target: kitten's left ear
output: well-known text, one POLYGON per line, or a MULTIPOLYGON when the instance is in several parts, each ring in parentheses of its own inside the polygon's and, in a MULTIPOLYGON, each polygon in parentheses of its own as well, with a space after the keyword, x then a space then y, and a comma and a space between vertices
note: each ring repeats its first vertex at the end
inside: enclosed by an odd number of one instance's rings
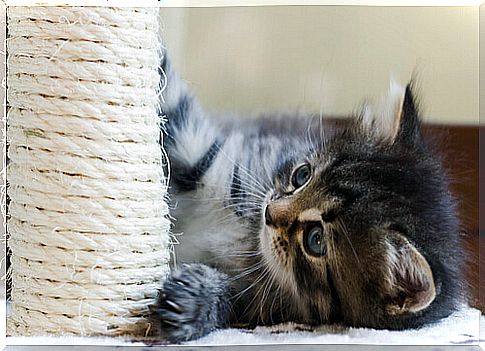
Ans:
POLYGON ((385 294, 386 305, 386 312, 391 315, 397 315, 405 313, 415 313, 424 309, 430 305, 435 298, 436 292, 432 271, 427 261, 419 251, 405 238, 398 234, 390 236, 388 243, 388 275, 386 280, 388 284, 385 294))

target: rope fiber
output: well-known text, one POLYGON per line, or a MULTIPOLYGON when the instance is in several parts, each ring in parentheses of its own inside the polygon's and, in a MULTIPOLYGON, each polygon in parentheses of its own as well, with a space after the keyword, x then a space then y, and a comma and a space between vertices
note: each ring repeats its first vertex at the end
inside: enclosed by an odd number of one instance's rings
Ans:
POLYGON ((11 312, 7 325, 8 335, 74 334, 79 335, 123 335, 144 336, 151 328, 149 321, 149 306, 155 302, 157 291, 168 272, 171 251, 167 199, 167 176, 164 172, 165 160, 161 144, 159 108, 161 90, 158 70, 160 51, 158 8, 60 7, 11 7, 7 9, 8 36, 7 43, 7 144, 8 148, 7 193, 9 198, 7 224, 7 242, 11 252, 11 312))

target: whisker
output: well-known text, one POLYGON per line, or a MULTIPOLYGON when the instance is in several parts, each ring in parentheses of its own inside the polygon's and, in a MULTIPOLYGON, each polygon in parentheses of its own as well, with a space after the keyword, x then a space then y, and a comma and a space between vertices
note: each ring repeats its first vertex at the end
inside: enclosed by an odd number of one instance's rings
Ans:
POLYGON ((353 245, 348 235, 348 231, 345 225, 341 219, 339 217, 336 222, 344 235, 355 257, 359 267, 360 269, 361 265, 361 264, 357 254, 353 245))
MULTIPOLYGON (((238 162, 234 160, 220 147, 219 149, 221 153, 222 154, 226 156, 227 160, 228 160, 233 163, 233 165, 237 166, 239 170, 241 170, 246 173, 244 174, 251 180, 255 183, 253 186, 255 185, 257 190, 261 191, 264 195, 264 193, 267 187, 265 184, 263 184, 252 175, 250 171, 245 166, 238 162)), ((240 181, 242 180, 241 177, 238 177, 240 181)))
MULTIPOLYGON (((274 323, 273 316, 273 311, 275 303, 277 298, 280 297, 280 302, 281 300, 281 296, 279 296, 281 293, 281 287, 282 286, 278 285, 271 304, 270 309, 270 316, 272 325, 274 323)), ((280 305, 280 311, 281 309, 281 303, 280 305)))
MULTIPOLYGON (((231 199, 232 195, 230 195, 230 192, 232 188, 232 184, 228 187, 223 187, 222 188, 220 184, 213 184, 205 182, 200 181, 196 181, 196 184, 210 189, 214 189, 218 192, 221 192, 221 190, 225 190, 225 192, 229 194, 228 195, 221 197, 218 198, 222 199, 231 199)), ((267 193, 263 192, 257 189, 253 189, 253 191, 249 191, 248 189, 243 189, 244 194, 249 195, 258 199, 262 201, 266 199, 267 193)), ((244 185, 245 187, 252 188, 254 187, 254 184, 245 182, 246 181, 242 181, 241 185, 244 185)), ((186 198, 190 198, 187 195, 186 198)), ((218 197, 212 197, 215 199, 218 197)))
POLYGON ((234 276, 229 279, 232 283, 233 282, 239 279, 255 272, 263 267, 263 262, 259 261, 257 264, 250 266, 251 267, 238 274, 234 276))
POLYGON ((240 186, 244 186, 243 190, 235 188, 234 188, 232 184, 228 190, 229 194, 232 190, 238 191, 245 194, 246 195, 252 196, 262 201, 266 198, 267 193, 260 190, 254 187, 254 184, 249 183, 245 183, 245 182, 241 180, 240 182, 240 186))
POLYGON ((247 197, 241 197, 243 196, 237 197, 230 197, 226 196, 216 197, 201 197, 177 195, 177 199, 182 199, 190 201, 194 201, 215 202, 223 202, 233 200, 247 200, 247 197))
POLYGON ((260 305, 260 316, 262 319, 263 313, 263 307, 265 304, 271 292, 273 285, 274 281, 274 277, 270 268, 270 278, 267 282, 266 284, 266 288, 263 290, 263 294, 260 305))
MULTIPOLYGON (((252 307, 254 302, 259 296, 262 288, 267 282, 267 280, 264 284, 260 285, 258 289, 254 294, 252 298, 245 309, 244 308, 243 314, 251 307, 252 307)), ((250 287, 252 287, 256 286, 259 281, 267 277, 270 273, 270 272, 266 266, 263 272, 260 276, 250 287)), ((255 314, 258 310, 254 309, 252 314, 251 319, 253 319, 255 314)))
POLYGON ((235 254, 230 254, 224 256, 226 257, 254 257, 260 255, 261 255, 261 253, 256 251, 240 251, 238 252, 233 253, 235 254))
POLYGON ((263 279, 269 274, 269 271, 268 271, 265 266, 263 271, 255 281, 246 288, 231 298, 232 299, 236 298, 236 301, 235 299, 234 303, 238 301, 240 297, 246 293, 248 291, 253 288, 263 279))
POLYGON ((214 214, 222 213, 226 211, 232 211, 237 212, 241 214, 245 214, 249 213, 260 214, 261 212, 261 207, 257 206, 247 206, 243 207, 240 204, 234 204, 230 205, 225 205, 224 207, 210 211, 214 214), (242 207, 242 208, 238 209, 238 207, 242 207))

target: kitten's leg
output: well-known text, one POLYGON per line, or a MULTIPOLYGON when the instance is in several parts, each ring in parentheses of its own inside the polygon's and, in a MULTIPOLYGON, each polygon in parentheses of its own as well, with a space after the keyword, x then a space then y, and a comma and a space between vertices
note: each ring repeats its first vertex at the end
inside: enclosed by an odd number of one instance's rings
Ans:
POLYGON ((165 56, 161 63, 160 70, 162 85, 166 86, 161 104, 161 113, 166 119, 166 135, 164 139, 164 146, 169 156, 172 169, 172 183, 179 192, 195 190, 196 186, 214 159, 223 143, 220 137, 219 129, 208 118, 197 100, 187 88, 185 84, 174 70, 172 64, 165 56))
POLYGON ((229 320, 230 308, 229 302, 230 292, 228 285, 228 276, 210 267, 200 264, 184 265, 180 268, 173 271, 164 284, 158 300, 157 315, 160 322, 162 338, 174 343, 192 340, 199 338, 218 328, 226 326, 229 320))

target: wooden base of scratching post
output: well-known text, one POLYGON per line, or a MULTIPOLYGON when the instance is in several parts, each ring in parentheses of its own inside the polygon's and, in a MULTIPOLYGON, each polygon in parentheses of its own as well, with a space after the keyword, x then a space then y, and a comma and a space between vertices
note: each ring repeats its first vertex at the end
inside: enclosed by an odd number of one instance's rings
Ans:
POLYGON ((165 199, 167 183, 162 166, 162 151, 160 147, 160 121, 157 111, 159 99, 159 66, 158 8, 8 7, 7 70, 8 100, 7 131, 8 154, 7 183, 10 201, 8 209, 8 245, 11 250, 11 314, 8 321, 8 333, 13 335, 69 334, 84 335, 115 335, 126 334, 142 336, 149 331, 148 306, 154 302, 162 281, 168 272, 169 251, 169 234, 168 207, 165 199))

